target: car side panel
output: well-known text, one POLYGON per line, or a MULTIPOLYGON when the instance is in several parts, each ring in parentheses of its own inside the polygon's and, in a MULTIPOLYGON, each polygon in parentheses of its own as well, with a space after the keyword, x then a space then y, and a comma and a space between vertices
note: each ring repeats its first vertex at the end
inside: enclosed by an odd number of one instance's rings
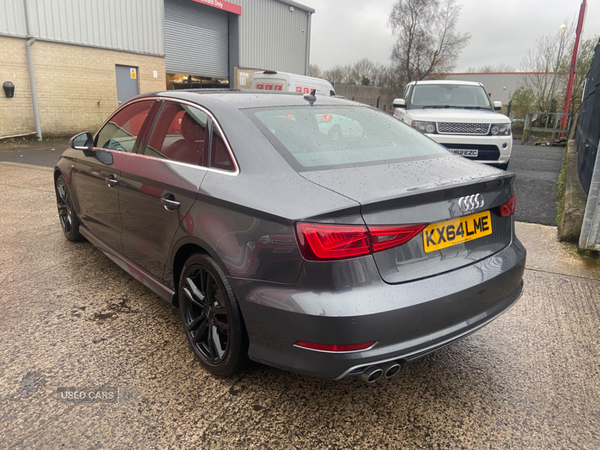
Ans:
POLYGON ((127 153, 117 151, 100 149, 95 148, 92 152, 85 153, 79 150, 68 150, 69 154, 75 156, 71 161, 71 185, 76 201, 76 211, 81 222, 85 226, 98 238, 110 247, 118 249, 120 240, 121 228, 121 220, 119 210, 119 185, 121 173, 121 168, 129 156, 127 153), (107 178, 117 180, 112 185, 108 183, 107 178))
POLYGON ((178 249, 185 244, 194 243, 203 248, 216 259, 228 276, 250 279, 260 279, 285 283, 290 283, 296 280, 302 266, 302 260, 296 242, 293 227, 293 222, 232 203, 225 195, 220 195, 216 192, 209 193, 213 180, 218 179, 224 183, 233 182, 234 177, 213 172, 208 172, 191 210, 184 216, 179 228, 172 251, 171 259, 164 277, 166 285, 173 286, 173 261, 178 249))
POLYGON ((120 204, 122 224, 121 250, 124 256, 158 279, 162 280, 173 239, 177 230, 195 201, 197 192, 206 173, 206 168, 157 159, 137 154, 123 167, 121 178, 120 204), (162 202, 163 197, 179 202, 179 208, 168 210, 162 202))

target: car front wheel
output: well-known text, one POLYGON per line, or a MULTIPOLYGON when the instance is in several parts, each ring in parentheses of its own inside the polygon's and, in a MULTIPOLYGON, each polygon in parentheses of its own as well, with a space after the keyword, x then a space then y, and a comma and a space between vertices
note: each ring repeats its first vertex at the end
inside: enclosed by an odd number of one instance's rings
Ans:
POLYGON ((213 258, 203 254, 194 254, 185 262, 179 281, 178 296, 181 315, 186 335, 194 353, 204 368, 212 374, 221 377, 226 377, 241 371, 247 363, 248 342, 241 314, 233 292, 223 272, 213 258))

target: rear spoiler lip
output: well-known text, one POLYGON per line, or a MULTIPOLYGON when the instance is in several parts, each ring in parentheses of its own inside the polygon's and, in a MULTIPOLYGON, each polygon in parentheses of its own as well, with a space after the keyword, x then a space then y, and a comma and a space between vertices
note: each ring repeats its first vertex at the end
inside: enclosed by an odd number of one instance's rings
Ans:
MULTIPOLYGON (((369 211, 384 210, 388 209, 385 205, 403 199, 403 207, 406 207, 450 199, 458 196, 470 194, 477 192, 484 192, 496 189, 500 189, 508 185, 512 187, 509 189, 510 195, 514 194, 512 184, 516 176, 511 173, 503 173, 505 174, 469 180, 462 183, 454 183, 442 184, 424 188, 417 191, 406 191, 384 198, 375 199, 371 201, 361 203, 361 207, 363 214, 369 211), (449 190, 453 192, 458 191, 458 194, 448 195, 449 190), (426 202, 424 198, 427 197, 426 202)), ((498 205, 486 205, 487 209, 498 205)), ((506 200, 511 197, 507 196, 506 200)))

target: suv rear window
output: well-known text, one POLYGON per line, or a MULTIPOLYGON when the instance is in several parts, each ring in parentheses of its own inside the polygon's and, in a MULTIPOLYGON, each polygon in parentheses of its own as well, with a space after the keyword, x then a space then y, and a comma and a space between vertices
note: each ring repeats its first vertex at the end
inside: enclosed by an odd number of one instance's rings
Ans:
POLYGON ((288 162, 298 171, 321 169, 353 165, 364 165, 393 162, 408 158, 423 157, 446 152, 443 148, 418 132, 388 114, 364 107, 310 107, 251 110, 248 115, 254 116, 253 121, 288 162))

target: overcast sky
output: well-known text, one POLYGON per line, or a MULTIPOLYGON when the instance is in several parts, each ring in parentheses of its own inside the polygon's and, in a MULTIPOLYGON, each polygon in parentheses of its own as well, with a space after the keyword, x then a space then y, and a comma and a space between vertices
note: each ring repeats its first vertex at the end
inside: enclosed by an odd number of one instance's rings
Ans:
MULTIPOLYGON (((509 64, 519 71, 521 61, 528 49, 534 46, 537 38, 552 32, 560 33, 560 25, 566 21, 576 24, 582 0, 505 0, 501 1, 477 0, 457 0, 463 6, 457 28, 458 31, 471 33, 471 40, 459 58, 455 72, 464 72, 470 67, 478 68, 485 65, 509 64)), ((298 0, 304 4, 317 10, 312 17, 311 52, 310 63, 326 69, 338 64, 350 64, 366 57, 378 63, 389 64, 393 39, 391 30, 387 24, 388 16, 396 0, 298 0)), ((600 2, 588 1, 583 34, 584 39, 600 34, 600 2)))

